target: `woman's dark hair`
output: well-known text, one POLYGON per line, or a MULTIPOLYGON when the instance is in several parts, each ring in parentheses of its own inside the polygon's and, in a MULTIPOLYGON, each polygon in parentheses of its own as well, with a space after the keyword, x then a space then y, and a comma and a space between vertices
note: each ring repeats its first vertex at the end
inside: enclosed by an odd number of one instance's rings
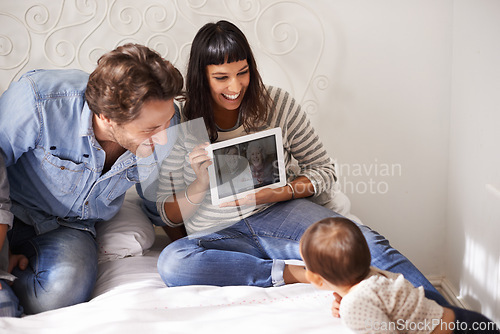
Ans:
POLYGON ((310 226, 303 234, 300 244, 302 256, 308 270, 321 276, 332 284, 339 286, 351 286, 357 284, 367 276, 370 270, 371 256, 367 242, 358 226, 348 219, 341 217, 330 217, 319 221, 310 226))
POLYGON ((181 73, 169 62, 165 60, 156 52, 145 46, 137 44, 125 44, 103 55, 98 61, 97 67, 90 75, 85 95, 88 104, 93 113, 103 115, 119 124, 125 124, 138 117, 144 103, 151 100, 167 100, 181 96, 183 87, 183 79, 181 73))
POLYGON ((245 36, 240 29, 230 22, 222 20, 215 23, 208 23, 199 30, 192 43, 186 78, 186 98, 184 113, 188 121, 203 116, 211 142, 217 140, 217 129, 214 117, 211 94, 206 71, 208 65, 219 65, 243 60, 247 60, 249 68, 250 82, 239 110, 244 128, 248 131, 255 129, 266 121, 270 104, 270 99, 257 68, 255 60, 249 44, 245 36))

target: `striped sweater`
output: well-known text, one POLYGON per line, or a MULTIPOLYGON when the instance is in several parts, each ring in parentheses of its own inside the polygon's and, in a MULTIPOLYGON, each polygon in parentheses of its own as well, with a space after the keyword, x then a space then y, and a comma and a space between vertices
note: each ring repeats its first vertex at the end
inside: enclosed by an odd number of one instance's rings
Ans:
MULTIPOLYGON (((306 176, 311 182, 315 190, 312 200, 322 194, 329 194, 334 187, 336 177, 333 163, 303 110, 290 94, 279 88, 268 86, 270 97, 273 102, 266 128, 280 127, 282 131, 286 172, 289 182, 299 176, 306 176)), ((191 183, 195 180, 196 176, 188 161, 188 154, 197 144, 207 140, 200 137, 196 130, 180 131, 178 142, 169 157, 162 165, 159 183, 158 210, 164 222, 170 226, 175 225, 168 218, 168 214, 164 209, 164 203, 174 193, 180 193, 191 183)), ((204 200, 192 217, 184 217, 184 223, 188 234, 205 231, 212 231, 219 230, 253 214, 269 207, 274 204, 266 204, 250 207, 228 208, 220 208, 211 204, 210 191, 208 191, 204 200)), ((234 138, 247 134, 242 126, 231 131, 218 133, 218 141, 234 138)), ((331 195, 326 197, 331 199, 331 195)))

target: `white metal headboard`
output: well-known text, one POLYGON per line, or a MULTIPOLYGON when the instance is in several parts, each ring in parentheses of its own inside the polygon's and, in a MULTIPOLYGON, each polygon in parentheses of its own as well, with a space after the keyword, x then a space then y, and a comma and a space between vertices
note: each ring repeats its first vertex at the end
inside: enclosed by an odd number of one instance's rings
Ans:
POLYGON ((329 63, 325 56, 325 31, 320 14, 310 5, 310 1, 258 0, 79 0, 25 1, 2 1, 0 8, 0 92, 4 91, 11 82, 27 71, 36 68, 77 68, 91 72, 101 54, 127 42, 141 43, 155 49, 172 62, 184 73, 191 42, 196 32, 204 23, 221 19, 227 19, 238 25, 245 33, 252 46, 265 83, 279 86, 290 91, 310 114, 315 114, 318 107, 318 92, 327 89, 329 82, 328 74, 320 69, 320 65, 329 63))

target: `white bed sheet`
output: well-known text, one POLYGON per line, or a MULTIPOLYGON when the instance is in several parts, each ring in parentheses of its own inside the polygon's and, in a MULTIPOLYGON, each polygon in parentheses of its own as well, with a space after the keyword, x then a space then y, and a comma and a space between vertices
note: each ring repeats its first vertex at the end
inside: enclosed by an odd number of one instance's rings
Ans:
POLYGON ((161 240, 153 245, 153 250, 142 256, 129 257, 99 264, 99 276, 93 296, 89 302, 22 318, 0 318, 0 333, 118 333, 122 334, 171 333, 327 333, 351 333, 340 321, 331 316, 330 309, 333 298, 330 292, 320 291, 307 284, 298 284, 269 288, 263 288, 243 286, 218 287, 208 286, 193 286, 169 288, 164 285, 156 269, 156 263, 160 250, 161 240))

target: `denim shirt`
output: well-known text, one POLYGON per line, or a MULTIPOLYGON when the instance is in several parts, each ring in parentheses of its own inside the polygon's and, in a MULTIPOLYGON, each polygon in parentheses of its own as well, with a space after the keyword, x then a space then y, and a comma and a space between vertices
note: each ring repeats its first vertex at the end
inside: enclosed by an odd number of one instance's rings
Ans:
POLYGON ((95 235, 94 222, 111 219, 121 207, 127 190, 142 178, 148 178, 157 168, 157 161, 146 159, 138 164, 135 155, 128 151, 119 157, 110 170, 102 174, 105 162, 105 153, 95 137, 92 122, 93 114, 89 108, 84 96, 89 74, 76 70, 36 70, 24 74, 18 82, 14 82, 0 98, 0 147, 3 151, 9 179, 12 204, 11 210, 16 217, 26 223, 34 226, 38 234, 45 233, 62 225, 88 231, 95 235))
MULTIPOLYGON (((13 218, 10 209, 11 205, 9 197, 9 189, 7 179, 7 174, 1 153, 0 156, 0 224, 4 224, 9 226, 9 229, 12 225, 13 218)), ((7 280, 12 281, 15 277, 8 272, 9 257, 8 250, 8 241, 6 236, 2 241, 2 236, 0 236, 0 244, 3 240, 3 247, 0 247, 0 280, 7 280)))

